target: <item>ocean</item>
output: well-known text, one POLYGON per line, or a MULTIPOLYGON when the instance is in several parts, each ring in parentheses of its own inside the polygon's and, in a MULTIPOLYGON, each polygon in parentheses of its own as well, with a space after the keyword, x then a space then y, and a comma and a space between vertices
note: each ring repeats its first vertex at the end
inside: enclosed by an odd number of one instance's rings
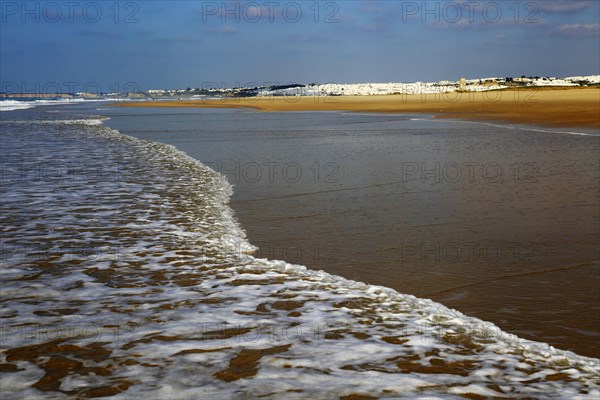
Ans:
POLYGON ((1 112, 2 282, 0 385, 4 398, 74 397, 155 398, 333 398, 366 394, 379 398, 458 398, 471 397, 598 398, 600 365, 594 345, 598 337, 598 136, 589 131, 529 130, 522 127, 431 120, 425 116, 371 115, 340 113, 262 113, 240 110, 126 109, 88 103, 77 105, 47 105, 1 112))

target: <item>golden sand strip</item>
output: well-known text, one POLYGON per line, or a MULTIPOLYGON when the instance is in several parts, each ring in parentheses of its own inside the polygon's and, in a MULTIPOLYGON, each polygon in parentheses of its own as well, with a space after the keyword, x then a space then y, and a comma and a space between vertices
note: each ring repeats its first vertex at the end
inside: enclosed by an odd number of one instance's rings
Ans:
POLYGON ((482 92, 398 95, 345 96, 265 97, 237 98, 232 97, 220 99, 136 102, 115 103, 114 106, 129 107, 187 107, 210 108, 251 108, 261 111, 340 111, 398 113, 419 113, 432 114, 439 118, 450 118, 480 120, 567 127, 583 127, 600 128, 600 88, 568 88, 505 90, 482 92))

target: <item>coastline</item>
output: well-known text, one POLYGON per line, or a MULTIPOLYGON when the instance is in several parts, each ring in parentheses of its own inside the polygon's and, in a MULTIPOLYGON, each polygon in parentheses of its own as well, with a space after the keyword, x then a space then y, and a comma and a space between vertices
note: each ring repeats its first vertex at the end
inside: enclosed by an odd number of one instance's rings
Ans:
POLYGON ((233 108, 250 108, 264 112, 319 111, 342 111, 388 113, 418 113, 431 114, 438 118, 446 118, 491 121, 559 127, 573 127, 600 128, 600 88, 547 88, 515 89, 483 92, 463 92, 432 94, 352 96, 302 97, 258 97, 193 100, 176 100, 140 102, 125 102, 110 104, 119 107, 233 108))
MULTIPOLYGON (((171 145, 137 139, 99 124, 69 118, 58 124, 52 119, 37 122, 48 132, 43 136, 15 121, 16 128, 9 130, 17 154, 40 154, 39 147, 47 150, 44 162, 83 164, 97 172, 114 163, 124 167, 120 179, 107 178, 98 191, 98 175, 79 174, 76 179, 42 179, 33 185, 17 170, 13 173, 10 208, 19 203, 18 219, 37 206, 40 190, 49 193, 33 229, 47 229, 55 221, 64 221, 64 229, 55 230, 51 252, 37 253, 26 267, 21 254, 8 258, 3 287, 16 295, 7 300, 7 328, 2 350, 2 388, 8 398, 23 398, 29 395, 65 393, 79 397, 115 396, 165 398, 201 394, 224 399, 234 391, 254 397, 334 398, 437 396, 460 394, 466 397, 546 397, 558 391, 572 398, 597 398, 598 359, 553 347, 548 342, 527 340, 485 320, 452 309, 434 301, 272 259, 258 258, 239 251, 248 242, 229 209, 231 185, 212 170, 171 145), (102 245, 102 251, 90 257, 87 248, 102 245), (70 148, 66 154, 59 150, 67 138, 70 148), (27 304, 18 293, 31 292, 27 304), (103 223, 91 226, 77 221, 99 221, 103 223), (63 220, 67 206, 73 213, 63 220)), ((14 219, 8 221, 16 237, 22 237, 33 228, 14 219)), ((255 117, 257 113, 230 113, 255 117)))
MULTIPOLYGON (((597 232, 586 205, 597 203, 584 188, 597 186, 597 181, 581 181, 573 188, 573 175, 597 164, 597 137, 588 138, 530 133, 520 131, 460 121, 439 122, 413 121, 392 115, 345 113, 342 131, 330 130, 342 113, 263 113, 226 110, 207 117, 205 113, 182 109, 156 108, 143 113, 117 109, 107 125, 133 137, 170 144, 225 175, 236 188, 230 204, 251 242, 260 248, 260 258, 283 260, 357 281, 390 287, 396 291, 430 299, 480 319, 499 322, 501 328, 534 340, 549 342, 554 346, 597 357, 597 349, 584 339, 562 336, 561 326, 576 327, 582 331, 597 331, 592 318, 583 326, 572 317, 589 311, 553 306, 546 293, 559 293, 582 304, 597 304, 578 293, 595 293, 591 278, 574 284, 564 265, 583 264, 594 251, 583 244, 596 242, 585 233, 597 232), (402 164, 415 163, 432 167, 439 162, 456 165, 497 163, 504 170, 502 182, 487 182, 480 173, 471 180, 414 181, 407 186, 383 183, 401 180, 402 164), (259 170, 262 178, 256 179, 246 167, 256 168, 258 162, 297 162, 304 179, 291 184, 279 169, 270 176, 266 169, 259 170), (463 254, 458 260, 443 256, 441 265, 434 255, 416 252, 414 244, 463 254), (518 179, 513 174, 515 165, 539 165, 539 173, 526 169, 518 179), (564 210, 564 198, 575 190, 580 203, 564 210), (379 135, 386 132, 412 132, 414 128, 428 135, 379 135), (333 170, 323 168, 329 161, 335 161, 334 183, 325 176, 333 170), (140 115, 156 116, 141 129, 140 115), (577 159, 578 163, 561 172, 555 168, 577 159), (328 133, 318 140, 311 133, 322 128, 328 133), (319 179, 315 180, 314 163, 321 165, 319 179), (570 246, 563 246, 565 234, 574 239, 570 246), (496 280, 510 278, 510 285, 498 285, 496 280), (539 273, 552 277, 542 285, 539 273), (369 254, 369 268, 363 268, 365 254, 369 254), (565 288, 558 287, 566 281, 573 283, 565 288), (488 248, 499 253, 490 258, 488 248), (124 124, 117 115, 124 111, 124 124), (519 315, 529 315, 524 324, 519 315), (486 268, 493 259, 494 268, 486 268)), ((594 276, 594 267, 583 266, 577 275, 594 276)), ((471 176, 462 168, 462 177, 471 176)))

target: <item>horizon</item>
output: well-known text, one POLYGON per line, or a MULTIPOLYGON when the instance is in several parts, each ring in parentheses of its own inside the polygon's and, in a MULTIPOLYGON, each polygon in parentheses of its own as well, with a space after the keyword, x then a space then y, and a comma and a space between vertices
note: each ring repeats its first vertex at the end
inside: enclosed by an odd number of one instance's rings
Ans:
POLYGON ((23 92, 31 92, 37 87, 53 86, 61 89, 53 92, 104 92, 143 91, 153 89, 217 86, 223 88, 281 85, 295 83, 334 83, 433 82, 466 78, 538 76, 561 77, 600 74, 600 3, 593 1, 478 1, 395 2, 358 0, 341 2, 323 1, 306 3, 290 1, 119 2, 115 3, 87 2, 2 2, 0 9, 1 27, 1 91, 16 86, 23 92))
MULTIPOLYGON (((269 82, 272 84, 265 86, 236 86, 232 87, 220 86, 215 82, 205 82, 201 87, 193 87, 188 85, 185 87, 163 87, 145 88, 138 91, 131 91, 131 93, 146 93, 154 91, 169 91, 173 92, 200 91, 229 91, 260 88, 269 88, 281 86, 296 86, 301 87, 316 86, 318 87, 330 85, 348 86, 357 85, 418 84, 434 84, 443 83, 458 84, 461 79, 465 79, 467 82, 480 81, 486 82, 495 80, 502 82, 506 79, 517 79, 544 80, 548 79, 561 81, 573 78, 581 78, 599 77, 600 75, 585 75, 579 74, 579 75, 556 77, 558 76, 527 76, 523 75, 515 76, 477 77, 463 77, 453 80, 415 81, 411 82, 406 81, 388 82, 381 82, 369 81, 353 83, 339 82, 301 82, 277 83, 269 82)), ((127 92, 96 92, 70 91, 60 92, 51 90, 61 88, 54 82, 50 82, 44 86, 37 82, 30 86, 25 83, 10 82, 9 85, 5 83, 0 95, 8 97, 12 95, 26 95, 30 97, 38 95, 42 96, 61 95, 99 95, 122 94, 127 92)), ((93 84, 88 84, 88 88, 96 89, 101 86, 93 84)), ((71 82, 67 86, 74 87, 78 86, 71 82)))

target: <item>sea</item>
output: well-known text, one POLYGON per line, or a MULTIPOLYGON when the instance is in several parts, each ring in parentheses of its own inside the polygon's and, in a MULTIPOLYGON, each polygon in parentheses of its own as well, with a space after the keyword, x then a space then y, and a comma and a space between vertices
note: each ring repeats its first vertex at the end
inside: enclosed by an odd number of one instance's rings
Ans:
POLYGON ((12 100, 0 112, 1 261, 0 384, 3 399, 53 398, 242 399, 421 398, 596 398, 600 397, 599 322, 599 195, 600 135, 594 129, 563 129, 439 120, 426 115, 385 115, 336 112, 262 113, 249 110, 114 107, 105 102, 41 103, 12 100))

